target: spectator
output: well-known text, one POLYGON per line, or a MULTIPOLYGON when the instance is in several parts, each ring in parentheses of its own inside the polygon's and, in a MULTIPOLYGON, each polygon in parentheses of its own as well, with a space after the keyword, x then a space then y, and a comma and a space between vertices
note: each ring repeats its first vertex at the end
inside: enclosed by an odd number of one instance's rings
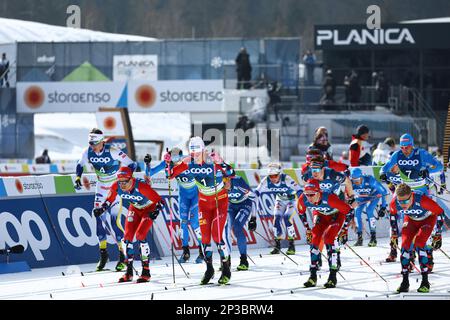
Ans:
POLYGON ((251 67, 249 55, 244 47, 243 46, 240 50, 240 51, 235 60, 236 65, 237 77, 238 82, 237 83, 237 89, 249 89, 251 85, 250 83, 252 67, 251 67))
POLYGON ((368 127, 364 125, 357 126, 356 134, 352 135, 352 140, 349 149, 349 157, 350 163, 352 167, 361 166, 366 166, 371 165, 372 161, 370 153, 370 145, 367 141, 369 138, 369 131, 370 131, 368 127))
POLYGON ((3 83, 5 82, 5 85, 8 89, 9 87, 8 75, 9 71, 9 62, 7 58, 6 57, 6 53, 2 53, 2 58, 0 62, 0 87, 3 87, 3 83))
POLYGON ((316 128, 315 133, 315 135, 321 134, 325 134, 328 139, 329 137, 327 128, 322 126, 323 127, 320 127, 316 128))
POLYGON ((328 140, 328 136, 324 133, 317 133, 314 138, 314 142, 308 147, 308 150, 315 149, 316 149, 320 150, 323 156, 326 160, 331 160, 333 159, 332 150, 331 146, 328 140))
POLYGON ((316 56, 310 51, 312 50, 307 50, 303 57, 303 63, 305 64, 306 70, 306 85, 314 85, 314 70, 316 62, 316 56))
POLYGON ((392 154, 395 150, 395 142, 393 138, 389 137, 382 142, 378 143, 377 147, 374 151, 372 155, 373 159, 372 160, 372 165, 377 166, 381 166, 385 164, 390 158, 392 154))
POLYGON ((377 75, 375 72, 375 81, 376 101, 374 102, 381 103, 387 103, 388 99, 388 95, 389 85, 387 80, 384 74, 384 72, 380 71, 377 75))
POLYGON ((358 75, 355 70, 351 70, 351 73, 348 80, 349 82, 349 102, 352 103, 358 103, 360 102, 361 92, 361 87, 359 83, 358 75))
POLYGON ((344 151, 346 150, 342 151, 341 157, 339 159, 339 163, 342 163, 348 165, 346 166, 350 166, 350 163, 348 151, 344 151))
POLYGON ((326 70, 326 76, 325 76, 323 85, 324 95, 321 100, 321 104, 331 104, 335 102, 336 82, 335 80, 331 69, 326 70))
POLYGON ((276 81, 269 84, 268 87, 269 103, 268 107, 273 110, 275 114, 276 120, 277 122, 279 119, 278 113, 278 109, 277 105, 281 102, 281 98, 279 94, 279 90, 281 89, 281 85, 279 85, 276 81))
POLYGON ((42 155, 37 157, 35 160, 36 164, 50 164, 51 162, 51 161, 48 155, 48 150, 46 149, 44 149, 42 155))
POLYGON ((350 79, 349 75, 345 75, 344 80, 345 103, 350 103, 351 98, 350 97, 350 79))

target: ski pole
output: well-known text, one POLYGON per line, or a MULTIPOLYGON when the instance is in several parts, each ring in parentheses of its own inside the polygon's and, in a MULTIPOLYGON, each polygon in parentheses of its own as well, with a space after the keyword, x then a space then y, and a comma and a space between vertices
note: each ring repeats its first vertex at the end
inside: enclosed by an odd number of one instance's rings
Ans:
MULTIPOLYGON (((213 170, 214 185, 215 195, 215 200, 216 214, 217 224, 218 240, 220 240, 221 240, 220 229, 219 215, 218 202, 217 186, 216 179, 216 165, 213 159, 212 158, 213 170)), ((214 149, 212 149, 213 154, 214 153, 214 149)), ((220 244, 221 241, 219 241, 220 244)))
MULTIPOLYGON (((175 271, 174 258, 175 254, 174 253, 174 249, 173 220, 173 214, 171 206, 171 197, 170 170, 170 164, 167 164, 167 172, 169 173, 168 180, 168 190, 169 196, 168 203, 170 215, 170 230, 171 244, 172 262, 173 280, 174 286, 176 282, 175 275, 175 271)), ((170 154, 169 150, 170 149, 166 148, 166 152, 170 154)))
MULTIPOLYGON (((294 260, 281 250, 278 251, 281 253, 291 261, 297 265, 298 266, 299 266, 297 262, 294 261, 294 260)), ((276 248, 273 246, 272 245, 269 240, 268 240, 257 231, 255 230, 254 232, 261 237, 267 242, 269 243, 271 247, 276 248)))
MULTIPOLYGON (((328 260, 328 256, 327 258, 319 249, 319 251, 321 255, 324 259, 328 260)), ((337 271, 337 273, 341 276, 344 281, 346 281, 346 278, 339 272, 341 271, 337 271)))
POLYGON ((65 244, 63 240, 61 240, 60 236, 59 236, 52 218, 49 210, 44 199, 39 187, 39 184, 37 180, 36 176, 34 176, 34 179, 37 185, 37 189, 38 191, 44 207, 44 210, 46 213, 50 223, 51 224, 56 237, 66 260, 67 264, 70 264, 70 262, 67 254, 64 249, 64 246, 65 244))
POLYGON ((442 248, 437 249, 442 252, 449 260, 450 258, 450 257, 446 252, 442 250, 442 248))
POLYGON ((369 264, 347 243, 344 244, 359 258, 373 271, 385 282, 387 283, 387 281, 374 269, 369 265, 371 264, 369 264))

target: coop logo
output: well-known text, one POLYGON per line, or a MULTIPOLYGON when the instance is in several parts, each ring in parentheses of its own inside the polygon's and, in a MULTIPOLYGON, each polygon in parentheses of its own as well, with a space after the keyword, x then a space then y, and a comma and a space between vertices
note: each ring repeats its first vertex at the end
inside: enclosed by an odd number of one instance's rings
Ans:
POLYGON ((113 142, 112 145, 113 146, 120 149, 125 149, 127 147, 126 142, 113 142))
POLYGON ((242 195, 239 193, 230 193, 227 195, 231 198, 238 198, 242 195))
POLYGON ((331 209, 324 207, 308 207, 313 211, 327 212, 331 209))
POLYGON ((320 189, 325 190, 331 189, 333 186, 333 184, 329 183, 320 183, 320 189))
POLYGON ((391 176, 393 177, 389 177, 389 180, 394 183, 398 183, 402 182, 402 181, 401 177, 397 176, 391 176))
POLYGON ((89 161, 94 164, 99 163, 101 163, 105 164, 111 161, 111 158, 107 157, 91 157, 90 156, 89 161))
POLYGON ((151 107, 155 104, 157 97, 157 93, 155 89, 152 86, 148 85, 142 85, 137 88, 137 89, 135 93, 135 99, 137 103, 140 107, 146 108, 150 108, 151 107))
POLYGON ((361 189, 354 189, 355 193, 362 194, 367 193, 371 193, 372 190, 368 188, 367 189, 363 188, 361 189))
POLYGON ((286 193, 288 190, 288 188, 271 188, 270 190, 273 192, 282 192, 286 193))
POLYGON ((327 29, 317 30, 316 39, 316 46, 322 46, 326 42, 331 42, 334 46, 363 45, 371 44, 376 45, 392 44, 392 45, 408 43, 411 44, 415 44, 415 40, 408 28, 389 28, 385 29, 375 29, 371 30, 365 29, 359 30, 353 29, 348 32, 342 32, 342 30, 332 29, 327 29))
POLYGON ((402 210, 398 211, 402 214, 407 215, 419 215, 423 213, 424 213, 424 211, 419 209, 413 209, 409 210, 402 210))
POLYGON ((419 160, 415 159, 416 160, 398 160, 398 164, 400 165, 417 166, 419 164, 419 160))
POLYGON ((23 99, 25 103, 29 108, 34 109, 41 107, 45 100, 45 94, 43 90, 38 86, 31 86, 25 90, 23 99))
POLYGON ((141 196, 136 196, 128 194, 122 194, 119 196, 123 199, 127 200, 142 201, 144 198, 141 196))
POLYGON ((213 171, 213 169, 211 168, 191 168, 190 171, 191 173, 196 174, 206 174, 208 175, 212 173, 213 171))

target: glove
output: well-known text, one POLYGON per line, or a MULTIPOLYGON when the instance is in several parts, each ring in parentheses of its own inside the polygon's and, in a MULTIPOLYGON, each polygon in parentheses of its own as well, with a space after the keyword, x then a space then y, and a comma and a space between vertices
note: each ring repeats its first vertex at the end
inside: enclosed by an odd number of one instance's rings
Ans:
POLYGON ((378 212, 378 216, 382 218, 383 217, 385 216, 387 212, 387 208, 385 207, 381 207, 379 211, 378 212))
POLYGON ((163 158, 163 159, 166 163, 170 163, 171 161, 171 154, 168 152, 166 152, 163 158))
POLYGON ((256 217, 251 217, 248 223, 248 227, 249 231, 255 231, 257 226, 256 217))
POLYGON ((81 181, 81 177, 77 176, 75 180, 75 183, 74 188, 77 190, 81 190, 82 185, 81 181))
POLYGON ((306 238, 307 244, 311 244, 312 240, 312 233, 311 229, 307 229, 306 232, 306 238))
POLYGON ((386 174, 385 173, 381 173, 383 174, 380 174, 380 180, 383 182, 388 183, 388 179, 386 174))
POLYGON ((424 178, 424 179, 429 177, 429 173, 428 170, 424 169, 426 170, 420 170, 418 174, 420 176, 418 177, 424 178))
POLYGON ((349 197, 347 201, 350 206, 352 206, 352 204, 356 201, 354 196, 353 195, 349 197))
POLYGON ((348 240, 348 230, 346 229, 342 229, 338 236, 338 240, 339 244, 344 245, 345 245, 345 244, 348 240))
POLYGON ((223 163, 223 159, 221 158, 219 154, 214 151, 213 150, 210 154, 210 157, 214 163, 223 163))
POLYGON ((398 235, 396 234, 392 234, 390 238, 390 246, 394 248, 398 248, 398 235))
POLYGON ((344 173, 346 177, 350 177, 350 170, 346 169, 343 173, 344 173))
POLYGON ((94 207, 93 211, 95 217, 100 217, 106 210, 106 208, 102 206, 103 207, 95 208, 94 207))
POLYGON ((155 208, 154 211, 150 212, 149 211, 148 217, 149 215, 150 219, 155 220, 158 216, 162 208, 161 204, 159 203, 158 203, 155 208))
POLYGON ((444 184, 446 183, 442 184, 438 192, 439 195, 441 195, 445 192, 443 191, 446 190, 446 184, 444 184))
POLYGON ((441 234, 434 234, 432 238, 432 245, 431 245, 434 250, 437 250, 441 248, 442 244, 442 238, 441 234))
POLYGON ((144 158, 144 160, 145 164, 149 165, 152 159, 151 155, 150 154, 146 154, 144 158))

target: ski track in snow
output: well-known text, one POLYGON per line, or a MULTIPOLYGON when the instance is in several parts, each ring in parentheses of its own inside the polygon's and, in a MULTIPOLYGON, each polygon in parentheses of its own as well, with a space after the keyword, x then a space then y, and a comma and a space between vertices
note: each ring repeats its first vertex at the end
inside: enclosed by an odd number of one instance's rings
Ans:
MULTIPOLYGON (((450 260, 439 251, 434 252, 435 265, 433 273, 429 275, 431 290, 429 294, 421 294, 416 291, 420 283, 421 277, 417 272, 410 273, 410 293, 398 295, 394 293, 401 281, 399 258, 396 263, 384 263, 389 251, 389 238, 378 239, 378 247, 368 248, 366 239, 365 246, 353 248, 388 282, 385 282, 347 248, 341 248, 342 265, 336 289, 322 289, 328 277, 328 264, 323 258, 323 267, 318 273, 317 287, 303 289, 303 283, 309 278, 309 247, 305 245, 296 245, 297 253, 290 257, 300 265, 298 266, 282 255, 269 255, 270 248, 249 250, 249 255, 256 264, 249 259, 250 271, 235 271, 239 260, 239 252, 233 247, 232 260, 232 277, 229 285, 220 286, 216 283, 220 276, 218 254, 214 253, 215 276, 207 286, 198 285, 205 270, 204 264, 186 263, 182 265, 191 278, 186 277, 178 264, 175 264, 176 284, 173 283, 171 257, 165 257, 161 260, 151 261, 150 268, 152 276, 150 283, 136 284, 136 274, 132 283, 116 283, 123 272, 84 273, 94 270, 95 264, 34 269, 30 272, 0 275, 0 300, 19 299, 37 300, 44 299, 72 300, 85 299, 99 299, 103 300, 126 299, 182 300, 191 299, 232 300, 321 299, 450 299, 450 260)), ((450 252, 450 233, 443 236, 443 249, 446 253, 450 252)), ((116 261, 109 261, 106 267, 113 269, 116 261)), ((136 260, 135 266, 140 273, 140 263, 136 260)), ((194 253, 190 260, 196 259, 194 253)))

